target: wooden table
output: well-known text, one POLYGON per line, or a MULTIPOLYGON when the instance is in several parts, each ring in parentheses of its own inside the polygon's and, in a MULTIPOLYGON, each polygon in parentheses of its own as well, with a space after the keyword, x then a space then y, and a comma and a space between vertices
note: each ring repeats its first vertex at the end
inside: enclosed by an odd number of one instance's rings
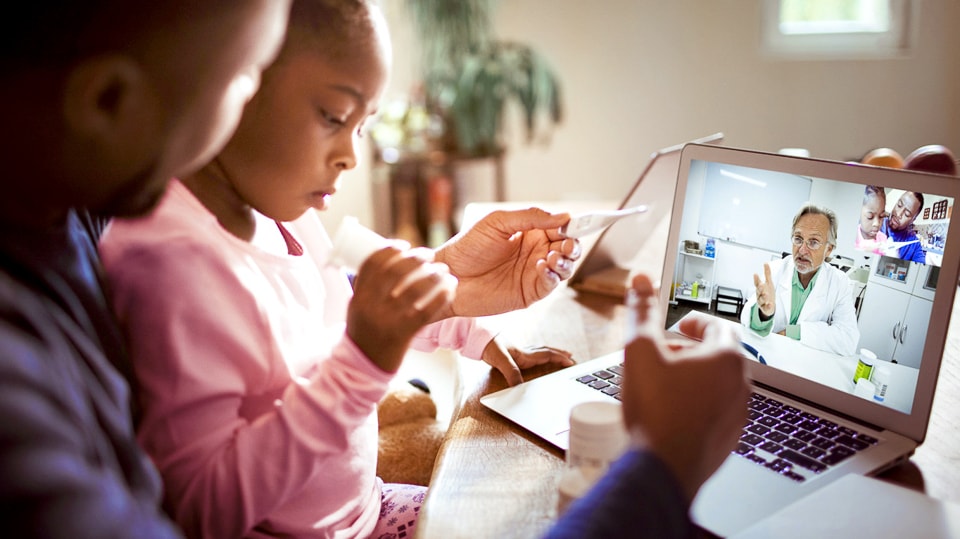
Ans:
MULTIPOLYGON (((543 534, 556 518, 557 483, 563 464, 563 453, 483 407, 478 400, 483 395, 506 387, 503 377, 481 363, 462 360, 462 400, 439 454, 430 488, 417 529, 417 538, 535 538, 543 534)), ((519 344, 553 346, 570 350, 576 360, 584 360, 622 348, 624 306, 614 299, 561 287, 546 299, 524 311, 503 315, 507 337, 519 344)), ((924 491, 932 496, 960 503, 960 322, 959 307, 955 307, 926 441, 918 449, 910 461, 884 474, 881 478, 924 491)), ((544 374, 551 369, 536 369, 525 374, 527 378, 544 374)))

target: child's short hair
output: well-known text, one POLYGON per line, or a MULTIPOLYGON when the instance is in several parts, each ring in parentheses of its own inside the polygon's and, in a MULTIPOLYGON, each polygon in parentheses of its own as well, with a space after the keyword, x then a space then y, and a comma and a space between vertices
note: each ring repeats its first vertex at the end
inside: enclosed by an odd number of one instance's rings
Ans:
POLYGON ((347 57, 351 50, 361 46, 368 41, 372 33, 373 23, 370 12, 375 8, 379 9, 376 0, 294 0, 292 4, 286 41, 280 55, 279 61, 292 52, 298 52, 306 48, 318 51, 328 58, 337 59, 347 57))
POLYGON ((886 198, 885 188, 874 185, 867 185, 864 190, 864 194, 863 203, 866 204, 871 196, 876 196, 883 199, 885 202, 886 198))

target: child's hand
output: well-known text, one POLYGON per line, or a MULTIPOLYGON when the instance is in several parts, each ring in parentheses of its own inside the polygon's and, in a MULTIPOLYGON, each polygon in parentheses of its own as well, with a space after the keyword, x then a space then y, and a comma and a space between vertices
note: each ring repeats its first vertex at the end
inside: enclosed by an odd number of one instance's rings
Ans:
POLYGON ((387 372, 396 372, 414 335, 424 326, 436 318, 439 312, 449 308, 455 294, 457 283, 445 264, 433 263, 433 251, 426 249, 403 250, 395 246, 385 248, 371 255, 359 269, 355 283, 355 294, 348 307, 346 334, 378 367, 387 372))
POLYGON ((513 386, 524 382, 520 370, 542 364, 551 363, 567 367, 575 364, 569 352, 548 347, 540 347, 525 349, 520 349, 513 347, 508 347, 495 338, 488 343, 482 354, 481 359, 502 373, 509 385, 513 386))

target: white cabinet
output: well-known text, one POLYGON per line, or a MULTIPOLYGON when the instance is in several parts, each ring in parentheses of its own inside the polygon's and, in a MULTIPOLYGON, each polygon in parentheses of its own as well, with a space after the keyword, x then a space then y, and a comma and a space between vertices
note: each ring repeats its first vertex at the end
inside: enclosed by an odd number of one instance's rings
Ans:
POLYGON ((703 303, 709 306, 711 303, 715 286, 715 271, 716 259, 702 255, 685 252, 682 242, 679 248, 674 280, 673 295, 674 300, 680 300, 703 303), (698 283, 696 289, 696 297, 693 293, 693 286, 694 282, 698 283))
POLYGON ((884 269, 882 256, 881 265, 871 272, 860 311, 858 323, 861 335, 858 348, 867 348, 884 360, 896 360, 897 363, 913 367, 919 367, 925 342, 926 332, 932 311, 932 293, 936 287, 937 268, 910 263, 906 276, 898 278, 895 270, 891 279, 889 269, 884 269))
POLYGON ((928 327, 932 311, 932 301, 923 299, 916 296, 912 296, 899 330, 898 343, 893 356, 900 364, 919 368, 928 327))

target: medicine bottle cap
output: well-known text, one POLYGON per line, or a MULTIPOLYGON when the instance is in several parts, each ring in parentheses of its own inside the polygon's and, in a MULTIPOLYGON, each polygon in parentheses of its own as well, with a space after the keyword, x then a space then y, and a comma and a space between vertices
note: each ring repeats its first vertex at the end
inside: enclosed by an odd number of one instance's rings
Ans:
POLYGON ((870 349, 862 348, 860 350, 860 358, 866 363, 873 364, 877 359, 876 354, 869 350, 870 349))
POLYGON ((568 460, 583 459, 610 463, 623 453, 628 443, 628 436, 623 423, 622 408, 618 403, 596 401, 578 404, 571 410, 570 421, 568 460))

